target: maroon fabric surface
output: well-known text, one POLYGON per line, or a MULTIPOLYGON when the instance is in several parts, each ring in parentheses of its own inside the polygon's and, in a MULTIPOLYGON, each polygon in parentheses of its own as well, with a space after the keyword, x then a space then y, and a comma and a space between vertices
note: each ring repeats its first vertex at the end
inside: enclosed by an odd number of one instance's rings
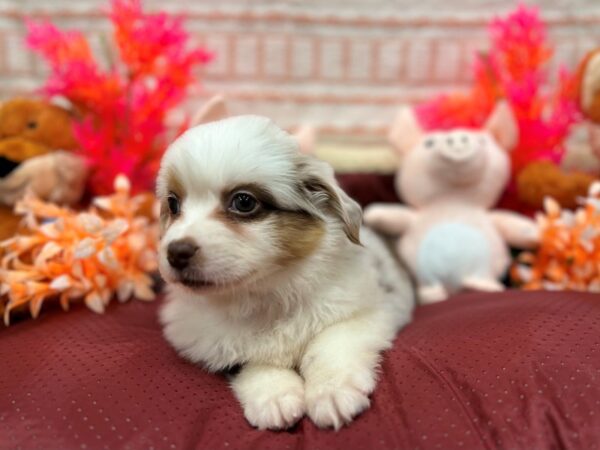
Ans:
POLYGON ((371 409, 338 433, 319 430, 306 418, 290 432, 269 432, 253 430, 246 422, 223 376, 207 373, 179 358, 163 340, 156 319, 156 305, 137 302, 112 307, 101 317, 81 308, 65 314, 58 311, 45 314, 36 321, 24 321, 0 332, 0 449, 230 449, 419 449, 488 448, 525 449, 557 448, 592 449, 600 446, 600 296, 591 294, 510 292, 495 294, 467 293, 443 303, 418 309, 415 321, 398 336, 393 349, 385 354, 380 382, 374 394, 371 409))
POLYGON ((363 207, 376 202, 392 202, 396 203, 401 202, 396 194, 394 184, 395 175, 383 175, 368 173, 354 173, 352 174, 338 174, 336 177, 340 185, 347 194, 358 202, 363 207))

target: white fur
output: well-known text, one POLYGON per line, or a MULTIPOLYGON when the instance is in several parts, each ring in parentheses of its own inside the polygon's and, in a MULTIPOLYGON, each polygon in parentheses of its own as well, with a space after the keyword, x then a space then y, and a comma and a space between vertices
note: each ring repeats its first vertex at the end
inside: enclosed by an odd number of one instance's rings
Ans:
POLYGON ((214 371, 242 365, 241 371, 232 381, 233 390, 243 406, 246 419, 257 428, 281 429, 289 427, 307 413, 318 426, 339 428, 369 406, 369 395, 376 385, 376 371, 382 350, 389 348, 398 329, 409 321, 413 303, 412 292, 408 279, 376 236, 367 230, 360 232, 365 247, 352 243, 344 232, 343 221, 360 221, 360 209, 337 186, 329 167, 309 156, 300 154, 296 140, 266 119, 253 116, 241 116, 192 128, 173 143, 164 157, 158 181, 158 195, 162 198, 168 194, 167 172, 174 169, 187 192, 180 218, 166 229, 160 245, 160 266, 162 275, 169 284, 166 304, 160 314, 166 338, 181 355, 214 371), (280 250, 273 239, 274 223, 269 219, 245 225, 243 234, 236 233, 210 214, 219 206, 220 191, 231 184, 253 182, 265 185, 285 208, 309 210, 323 220, 325 232, 315 251, 305 258, 283 266, 275 262, 280 250), (193 238, 201 248, 202 260, 199 266, 202 276, 218 283, 216 288, 194 290, 177 283, 177 277, 166 260, 166 249, 171 241, 182 238, 193 238), (344 207, 342 218, 323 206, 327 195, 318 192, 308 199, 298 193, 298 186, 306 175, 322 178, 337 192, 344 207), (299 173, 298 162, 302 162, 306 172, 299 173))

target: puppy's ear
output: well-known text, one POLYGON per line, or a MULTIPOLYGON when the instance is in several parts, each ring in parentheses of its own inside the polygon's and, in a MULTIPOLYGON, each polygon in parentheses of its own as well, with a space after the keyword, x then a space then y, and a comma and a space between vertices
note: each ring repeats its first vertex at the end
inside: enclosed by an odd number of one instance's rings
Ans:
POLYGON ((229 116, 226 106, 225 97, 219 94, 210 98, 197 112, 192 118, 190 122, 190 128, 198 125, 216 121, 226 118, 229 116))
POLYGON ((334 176, 332 168, 326 163, 306 155, 299 164, 300 172, 301 188, 309 204, 321 215, 331 215, 335 217, 341 222, 344 232, 350 241, 360 245, 360 228, 362 221, 362 210, 359 204, 349 197, 339 186, 334 176))

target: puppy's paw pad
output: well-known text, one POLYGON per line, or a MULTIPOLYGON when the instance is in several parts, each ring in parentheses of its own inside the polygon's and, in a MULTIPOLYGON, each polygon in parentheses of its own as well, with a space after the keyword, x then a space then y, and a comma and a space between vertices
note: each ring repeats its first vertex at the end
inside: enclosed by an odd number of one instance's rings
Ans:
POLYGON ((341 384, 335 383, 328 383, 320 385, 307 386, 306 399, 308 414, 315 424, 322 428, 332 427, 338 429, 345 424, 350 422, 356 416, 369 407, 370 401, 368 396, 375 386, 375 380, 371 377, 354 377, 346 382, 341 384))
POLYGON ((245 417, 251 425, 260 429, 270 429, 275 430, 288 428, 292 426, 304 416, 306 410, 304 396, 302 391, 291 391, 272 395, 267 398, 257 399, 252 401, 245 405, 244 410, 245 417))

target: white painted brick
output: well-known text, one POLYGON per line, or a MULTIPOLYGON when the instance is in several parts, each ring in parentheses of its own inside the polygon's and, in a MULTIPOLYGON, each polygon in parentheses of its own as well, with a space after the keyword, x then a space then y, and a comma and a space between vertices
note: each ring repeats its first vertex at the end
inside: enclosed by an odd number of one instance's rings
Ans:
MULTIPOLYGON (((189 12, 185 24, 197 40, 216 53, 216 59, 197 74, 203 78, 204 96, 217 91, 226 92, 231 99, 232 111, 258 113, 280 118, 288 127, 307 119, 319 126, 349 129, 355 126, 384 127, 398 103, 430 98, 433 94, 468 85, 471 77, 473 53, 489 46, 485 24, 493 14, 508 12, 514 6, 503 0, 420 0, 309 0, 299 1, 252 0, 179 0, 168 4, 163 0, 142 0, 148 10, 168 9, 180 13, 189 12), (398 27, 382 23, 398 19, 398 27), (273 14, 283 15, 281 20, 270 20, 273 14)), ((18 12, 37 11, 61 27, 79 29, 92 36, 92 46, 98 50, 95 40, 100 32, 110 30, 109 22, 96 16, 98 9, 106 7, 106 0, 20 0, 0 0, 0 95, 32 90, 42 85, 44 76, 41 60, 25 50, 22 44, 24 28, 18 12), (3 52, 1 38, 4 33, 10 37, 3 52)), ((549 29, 550 39, 558 44, 550 72, 561 62, 573 68, 586 51, 600 44, 600 0, 535 0, 545 18, 558 21, 549 29)), ((200 91, 190 92, 190 102, 201 103, 200 91)))
POLYGON ((257 71, 257 62, 256 58, 257 50, 257 38, 254 36, 239 36, 234 40, 235 70, 236 74, 246 76, 255 75, 257 71))
POLYGON ((301 37, 293 39, 291 43, 291 52, 292 76, 296 78, 305 78, 311 75, 314 69, 314 59, 317 55, 314 55, 313 40, 309 38, 301 37))
POLYGON ((320 70, 323 77, 327 79, 337 79, 341 78, 343 74, 342 65, 342 45, 341 41, 326 41, 321 44, 320 61, 320 70))
POLYGON ((6 62, 7 70, 10 72, 26 72, 32 70, 31 59, 31 52, 27 49, 25 47, 23 40, 24 39, 23 35, 10 33, 5 36, 6 62))
POLYGON ((371 45, 366 41, 352 41, 350 48, 350 56, 349 77, 353 79, 359 79, 363 80, 368 78, 370 73, 372 61, 371 45))
POLYGON ((431 48, 431 44, 429 40, 414 40, 409 42, 407 54, 406 66, 407 70, 407 79, 411 82, 428 80, 430 75, 431 57, 432 59, 431 48))
POLYGON ((228 36, 224 35, 208 34, 202 38, 203 45, 210 51, 214 53, 214 59, 206 66, 204 70, 206 74, 215 75, 226 75, 230 55, 228 53, 228 36))
POLYGON ((405 44, 399 41, 392 41, 390 42, 384 42, 380 47, 378 62, 378 66, 379 78, 386 80, 395 80, 399 78, 402 68, 405 63, 403 60, 403 48, 405 44))
POLYGON ((456 42, 440 41, 437 44, 437 52, 435 56, 433 73, 434 79, 441 81, 454 81, 459 78, 460 73, 460 69, 459 65, 461 61, 460 45, 456 42))
POLYGON ((285 75, 286 53, 287 51, 285 38, 281 37, 272 37, 270 36, 264 39, 264 51, 263 55, 264 61, 264 72, 266 76, 281 76, 285 75))

